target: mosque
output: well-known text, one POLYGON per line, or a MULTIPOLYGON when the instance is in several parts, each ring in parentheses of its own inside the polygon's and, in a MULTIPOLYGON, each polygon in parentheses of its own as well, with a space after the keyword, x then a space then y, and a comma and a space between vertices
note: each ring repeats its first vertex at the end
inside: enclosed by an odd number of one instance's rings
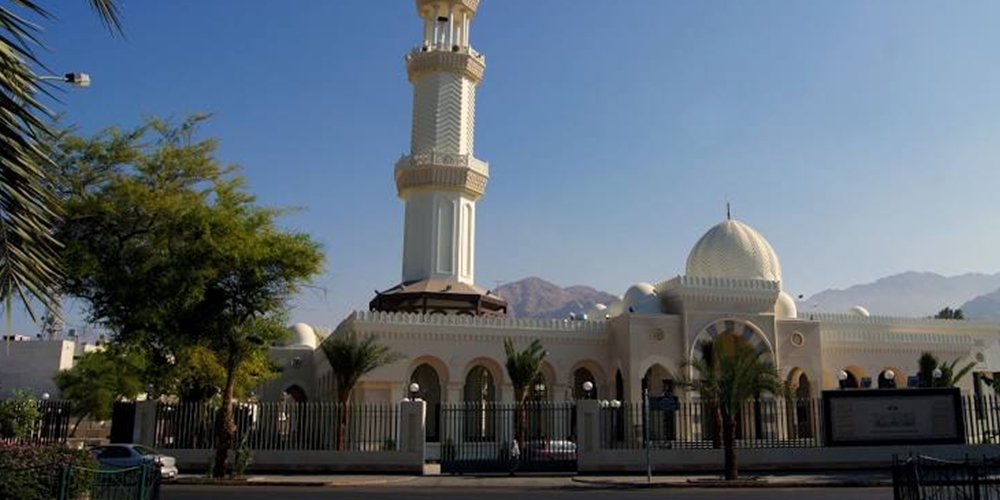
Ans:
MULTIPOLYGON (((424 30, 420 44, 406 55, 406 70, 414 91, 410 150, 395 163, 394 173, 398 195, 406 205, 401 281, 376 294, 368 310, 351 313, 331 332, 296 323, 291 341, 272 348, 272 357, 282 368, 281 377, 268 383, 261 393, 263 399, 335 400, 331 369, 318 345, 329 335, 374 334, 380 342, 405 355, 405 359, 372 372, 361 380, 354 396, 365 401, 400 401, 412 381, 419 384, 419 396, 430 404, 469 401, 513 401, 513 389, 504 368, 503 338, 511 338, 522 347, 539 338, 548 352, 536 397, 554 401, 588 398, 639 401, 644 387, 654 394, 670 392, 683 360, 696 357, 703 342, 721 335, 738 335, 766 353, 798 396, 818 396, 821 390, 842 387, 872 388, 912 384, 920 353, 928 351, 945 360, 974 361, 974 376, 961 380, 963 391, 977 392, 987 390, 977 374, 1000 372, 1000 323, 871 316, 861 305, 842 314, 800 313, 793 298, 783 290, 780 257, 758 230, 729 217, 709 229, 691 248, 683 275, 629 287, 620 300, 593 308, 583 319, 543 320, 508 318, 504 299, 474 283, 476 201, 485 193, 491 167, 474 153, 475 95, 486 66, 485 57, 470 46, 470 28, 481 0, 414 0, 424 30)), ((437 423, 428 418, 429 436, 437 423)))

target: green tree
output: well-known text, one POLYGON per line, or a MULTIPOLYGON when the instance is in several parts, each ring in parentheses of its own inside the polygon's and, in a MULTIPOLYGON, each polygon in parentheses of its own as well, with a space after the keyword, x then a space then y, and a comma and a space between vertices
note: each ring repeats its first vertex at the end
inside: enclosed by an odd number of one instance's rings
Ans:
POLYGON ((98 420, 106 420, 111 419, 114 403, 124 398, 134 398, 143 391, 142 374, 144 360, 141 355, 132 350, 113 347, 105 350, 84 354, 70 369, 61 371, 54 378, 63 399, 71 401, 73 411, 77 419, 70 433, 74 435, 81 421, 88 416, 98 420))
POLYGON ((29 392, 15 389, 13 398, 0 401, 0 438, 8 438, 19 439, 28 437, 34 429, 41 417, 38 401, 29 392))
POLYGON ((63 286, 66 293, 85 300, 90 322, 99 323, 112 332, 112 343, 142 347, 148 362, 147 380, 158 394, 184 386, 183 370, 177 369, 191 349, 200 348, 203 375, 221 367, 212 377, 200 379, 201 389, 214 377, 221 398, 213 475, 227 475, 227 460, 235 434, 233 400, 273 373, 267 360, 268 345, 288 334, 283 324, 289 298, 321 269, 323 258, 318 245, 308 235, 285 231, 275 224, 282 211, 258 206, 233 167, 223 167, 215 157, 216 141, 195 139, 195 133, 204 116, 194 116, 176 126, 154 118, 135 130, 108 129, 89 139, 68 135, 61 138, 59 189, 69 213, 60 229, 67 271, 63 286))
POLYGON ((756 350, 747 342, 734 335, 720 335, 704 346, 702 359, 687 360, 681 368, 689 368, 693 376, 682 379, 681 385, 691 390, 697 391, 707 408, 712 408, 716 422, 721 423, 724 454, 724 475, 727 480, 737 479, 738 475, 735 447, 737 420, 747 402, 764 393, 783 396, 784 388, 777 370, 771 362, 765 359, 765 352, 756 350))
MULTIPOLYGON (((52 94, 39 72, 48 73, 36 51, 41 45, 40 35, 41 25, 29 19, 35 17, 47 22, 54 18, 42 5, 26 0, 10 0, 0 10, 0 105, 0 145, 0 223, 0 293, 9 316, 13 299, 18 298, 34 321, 32 296, 48 308, 59 302, 56 291, 62 268, 58 253, 59 244, 53 233, 62 212, 58 199, 54 194, 48 179, 55 167, 46 145, 52 133, 50 121, 52 114, 40 97, 52 94)), ((117 6, 113 0, 88 0, 113 34, 121 34, 117 6)))
POLYGON ((942 319, 961 320, 965 319, 964 313, 961 308, 952 309, 949 307, 945 307, 933 316, 934 319, 942 319))
POLYGON ((539 339, 534 339, 524 350, 518 351, 515 347, 512 338, 504 338, 504 349, 506 356, 505 367, 513 385, 515 402, 519 407, 517 411, 518 415, 515 437, 518 441, 523 442, 527 428, 527 410, 525 403, 535 383, 540 380, 542 363, 547 355, 547 351, 543 347, 539 339))
POLYGON ((388 347, 377 343, 375 335, 360 336, 353 331, 339 335, 332 335, 321 344, 321 348, 333 371, 338 401, 342 405, 338 417, 336 449, 341 451, 345 449, 345 438, 349 414, 349 403, 355 386, 361 377, 382 366, 393 363, 403 358, 402 354, 393 351, 388 347))
POLYGON ((940 362, 935 355, 929 352, 924 352, 918 360, 920 387, 954 387, 966 376, 972 371, 975 366, 975 362, 970 362, 964 366, 958 368, 961 357, 955 359, 950 362, 940 362), (934 376, 937 370, 939 377, 934 376))

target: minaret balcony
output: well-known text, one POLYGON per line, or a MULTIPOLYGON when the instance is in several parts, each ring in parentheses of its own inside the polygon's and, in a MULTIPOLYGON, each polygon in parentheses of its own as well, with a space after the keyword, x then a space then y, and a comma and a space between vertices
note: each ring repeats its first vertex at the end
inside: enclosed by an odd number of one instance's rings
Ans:
POLYGON ((471 47, 453 46, 438 44, 429 44, 412 49, 406 56, 407 69, 409 81, 413 82, 420 76, 427 73, 444 71, 458 73, 477 82, 482 80, 485 69, 485 57, 471 47))
POLYGON ((484 194, 489 175, 489 164, 470 155, 433 152, 402 156, 395 164, 395 177, 399 196, 404 196, 406 192, 412 189, 463 191, 476 198, 484 194))

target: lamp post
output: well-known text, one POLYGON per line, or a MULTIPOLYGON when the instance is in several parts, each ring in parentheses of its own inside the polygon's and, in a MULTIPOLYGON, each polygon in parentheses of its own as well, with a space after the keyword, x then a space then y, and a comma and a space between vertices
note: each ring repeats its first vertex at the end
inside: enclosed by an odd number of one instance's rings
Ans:
POLYGON ((885 371, 883 375, 886 382, 885 388, 895 388, 896 386, 895 379, 895 375, 894 371, 890 369, 885 371))
POLYGON ((544 401, 544 394, 547 386, 540 382, 535 384, 533 388, 534 392, 535 399, 538 401, 544 401))
POLYGON ((419 401, 418 394, 420 389, 420 385, 416 382, 411 382, 408 387, 410 395, 410 399, 413 401, 419 401))
POLYGON ((943 371, 939 368, 935 368, 932 373, 933 381, 930 387, 936 387, 940 384, 940 380, 943 376, 943 371))
POLYGON ((849 376, 849 375, 845 370, 841 370, 838 374, 837 379, 838 377, 839 387, 841 389, 845 389, 846 387, 846 383, 849 376))
POLYGON ((584 393, 584 399, 592 399, 591 391, 594 389, 594 385, 590 380, 583 382, 582 386, 584 393))

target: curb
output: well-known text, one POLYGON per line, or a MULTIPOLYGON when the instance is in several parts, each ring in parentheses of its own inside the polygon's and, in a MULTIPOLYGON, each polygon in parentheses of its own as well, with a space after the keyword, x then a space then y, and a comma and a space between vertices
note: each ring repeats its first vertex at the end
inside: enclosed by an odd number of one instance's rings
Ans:
POLYGON ((305 480, 269 479, 252 477, 241 479, 219 479, 196 477, 178 478, 162 484, 167 485, 227 486, 270 486, 293 487, 354 487, 408 482, 414 480, 416 476, 407 476, 396 478, 381 478, 377 479, 344 481, 334 480, 305 480))
POLYGON ((633 489, 671 488, 684 489, 712 489, 785 488, 859 488, 892 487, 892 481, 887 479, 814 480, 799 482, 777 482, 764 478, 760 480, 741 480, 727 481, 718 479, 693 480, 680 478, 676 481, 655 481, 651 483, 637 481, 635 482, 579 478, 573 477, 572 482, 593 487, 633 489))

